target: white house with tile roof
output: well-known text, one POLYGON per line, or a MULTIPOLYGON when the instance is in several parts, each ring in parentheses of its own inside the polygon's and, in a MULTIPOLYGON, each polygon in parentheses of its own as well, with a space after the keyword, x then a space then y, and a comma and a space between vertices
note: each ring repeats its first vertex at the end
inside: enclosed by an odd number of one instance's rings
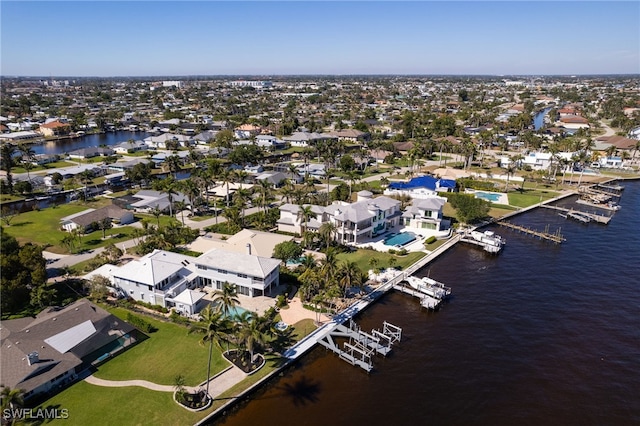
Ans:
POLYGON ((270 294, 271 288, 279 286, 279 269, 281 261, 277 259, 227 251, 219 249, 214 249, 194 259, 195 267, 201 285, 221 289, 223 284, 227 282, 236 285, 237 293, 253 297, 270 294))

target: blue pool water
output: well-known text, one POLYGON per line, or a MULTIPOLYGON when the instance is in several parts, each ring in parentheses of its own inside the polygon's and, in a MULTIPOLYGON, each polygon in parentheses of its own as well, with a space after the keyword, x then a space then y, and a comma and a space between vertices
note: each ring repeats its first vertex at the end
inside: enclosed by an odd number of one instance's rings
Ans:
POLYGON ((388 246, 403 246, 415 240, 416 239, 416 235, 410 232, 400 233, 393 236, 389 237, 384 240, 384 244, 388 246))
POLYGON ((479 198, 484 199, 491 202, 497 202, 500 198, 501 194, 493 193, 479 192, 475 192, 476 199, 477 198, 479 198))

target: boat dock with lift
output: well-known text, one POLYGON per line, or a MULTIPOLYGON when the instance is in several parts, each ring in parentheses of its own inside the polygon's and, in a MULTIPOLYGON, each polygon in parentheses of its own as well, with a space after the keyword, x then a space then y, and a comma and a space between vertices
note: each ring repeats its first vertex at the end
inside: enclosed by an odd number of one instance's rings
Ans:
POLYGON ((590 213, 562 207, 549 205, 542 205, 541 207, 549 209, 556 210, 564 214, 568 217, 579 221, 585 223, 592 221, 607 225, 610 221, 612 217, 597 214, 595 213, 590 213), (588 221, 583 220, 587 217, 588 221))
POLYGON ((451 288, 439 282, 428 277, 419 278, 411 276, 407 276, 403 281, 393 286, 394 289, 418 298, 422 307, 429 309, 436 309, 440 304, 444 300, 451 294, 451 288))
POLYGON ((377 354, 385 356, 390 352, 393 344, 401 340, 402 332, 401 328, 385 321, 383 324, 383 330, 381 331, 374 329, 369 333, 362 331, 360 327, 350 318, 348 326, 340 324, 335 327, 318 340, 319 344, 332 351, 337 354, 340 358, 369 372, 373 370, 373 366, 372 357, 377 354), (337 339, 342 339, 342 348, 339 344, 337 339))

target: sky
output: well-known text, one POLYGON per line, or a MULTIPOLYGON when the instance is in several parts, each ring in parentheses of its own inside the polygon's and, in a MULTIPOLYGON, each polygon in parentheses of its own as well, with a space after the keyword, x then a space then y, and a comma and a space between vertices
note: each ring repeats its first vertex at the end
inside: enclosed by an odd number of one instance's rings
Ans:
POLYGON ((494 1, 354 1, 284 1, 192 1, 2 1, 0 5, 0 75, 5 76, 138 76, 358 74, 537 75, 640 74, 640 2, 636 1, 494 1))

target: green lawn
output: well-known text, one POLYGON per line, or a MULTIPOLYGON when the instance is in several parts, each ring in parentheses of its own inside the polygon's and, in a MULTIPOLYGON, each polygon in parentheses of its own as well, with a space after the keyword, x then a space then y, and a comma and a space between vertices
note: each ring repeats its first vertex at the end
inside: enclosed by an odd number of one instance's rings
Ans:
MULTIPOLYGON (((194 387, 206 379, 208 347, 199 344, 201 336, 194 334, 188 334, 186 326, 160 321, 146 316, 143 318, 159 329, 146 340, 102 365, 95 374, 98 377, 111 380, 122 380, 141 379, 164 385, 172 385, 176 376, 182 374, 185 378, 187 385, 194 387)), ((228 363, 221 357, 221 351, 214 348, 211 368, 212 376, 227 367, 228 363)), ((108 311, 122 319, 126 319, 127 310, 120 308, 107 308, 108 311)))
POLYGON ((512 206, 520 207, 524 208, 558 196, 561 194, 554 191, 525 189, 524 193, 516 192, 509 192, 508 194, 509 204, 512 206))
MULTIPOLYGON (((29 242, 45 246, 50 251, 57 253, 68 253, 68 249, 62 246, 60 242, 68 233, 60 229, 60 218, 91 208, 98 208, 108 204, 109 200, 103 199, 96 202, 86 203, 75 203, 65 204, 41 210, 22 213, 13 219, 10 226, 3 228, 7 233, 13 236, 22 244, 29 242)), ((116 243, 130 239, 135 228, 128 226, 124 226, 107 230, 105 235, 113 237, 102 240, 103 232, 100 230, 81 236, 81 245, 75 250, 86 250, 105 246, 111 243, 116 243)))
POLYGON ((52 424, 71 425, 148 425, 152 424, 165 425, 174 425, 193 424, 211 412, 213 408, 197 413, 191 412, 174 403, 172 392, 160 392, 138 387, 128 387, 114 388, 95 386, 82 381, 75 384, 45 402, 40 408, 55 408, 68 410, 68 419, 53 420, 52 424))
POLYGON ((355 252, 349 253, 340 253, 337 257, 339 261, 351 261, 356 263, 363 272, 367 272, 371 267, 368 261, 372 258, 378 258, 378 263, 377 267, 382 268, 390 267, 389 260, 392 257, 396 259, 395 267, 400 267, 403 269, 414 263, 421 258, 425 256, 425 252, 412 252, 404 256, 391 255, 390 253, 359 249, 355 252))

